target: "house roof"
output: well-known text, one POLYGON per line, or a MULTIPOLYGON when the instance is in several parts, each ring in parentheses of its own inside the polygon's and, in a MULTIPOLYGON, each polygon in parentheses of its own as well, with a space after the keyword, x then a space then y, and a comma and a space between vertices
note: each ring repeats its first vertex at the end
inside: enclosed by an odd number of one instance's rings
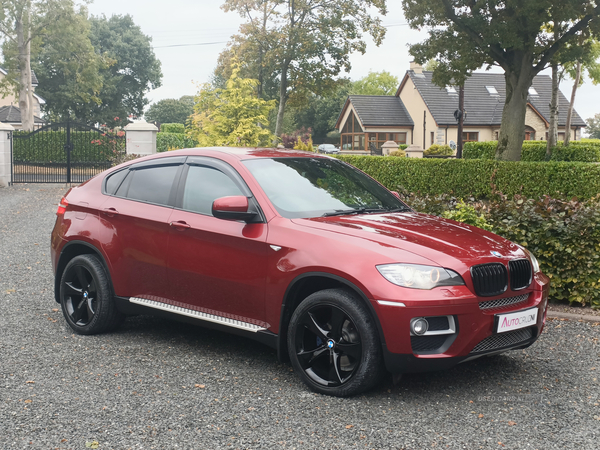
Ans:
POLYGON ((399 97, 391 96, 361 95, 350 95, 346 101, 336 124, 336 128, 339 128, 340 122, 350 104, 351 103, 357 115, 363 126, 368 127, 386 127, 413 126, 414 123, 410 115, 399 97))
MULTIPOLYGON (((7 106, 0 107, 0 122, 9 123, 16 123, 21 124, 21 113, 19 108, 15 106, 11 105, 7 106)), ((38 124, 42 124, 45 122, 40 118, 34 115, 34 123, 38 124)))
MULTIPOLYGON (((502 114, 506 93, 504 74, 490 73, 474 73, 465 81, 465 109, 467 113, 464 123, 465 126, 501 125, 502 114)), ((406 82, 408 77, 412 80, 438 125, 457 125, 453 114, 458 107, 458 86, 454 89, 441 88, 432 83, 432 72, 428 71, 416 73, 412 70, 408 70, 396 94, 398 97, 406 82)), ((550 105, 552 84, 550 76, 545 75, 539 75, 534 78, 528 99, 535 112, 539 114, 546 122, 550 122, 550 105)), ((563 94, 559 90, 559 126, 564 126, 566 122, 567 111, 569 103, 563 94)), ((571 122, 571 126, 586 126, 585 122, 574 109, 571 122)))
MULTIPOLYGON (((38 86, 38 80, 33 70, 31 70, 32 86, 34 87, 38 86)), ((4 74, 2 75, 7 75, 7 72, 5 68, 0 67, 0 73, 4 74)))

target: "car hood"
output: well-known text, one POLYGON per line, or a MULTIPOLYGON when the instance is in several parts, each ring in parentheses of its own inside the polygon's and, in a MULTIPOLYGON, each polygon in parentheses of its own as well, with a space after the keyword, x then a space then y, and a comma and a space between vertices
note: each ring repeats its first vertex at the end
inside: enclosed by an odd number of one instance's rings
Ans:
POLYGON ((469 225, 438 217, 414 212, 400 213, 350 215, 305 219, 292 219, 296 224, 370 240, 416 254, 444 267, 455 267, 460 262, 468 267, 475 264, 527 257, 521 247, 497 235, 469 225))

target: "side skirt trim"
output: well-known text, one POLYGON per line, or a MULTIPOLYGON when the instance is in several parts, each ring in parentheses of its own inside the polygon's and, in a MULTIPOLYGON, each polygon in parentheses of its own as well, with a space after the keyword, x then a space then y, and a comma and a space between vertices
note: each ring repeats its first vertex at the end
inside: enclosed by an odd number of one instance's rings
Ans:
POLYGON ((133 297, 129 297, 129 302, 169 312, 223 325, 230 327, 253 332, 264 331, 266 329, 257 325, 228 318, 176 306, 151 300, 133 297))

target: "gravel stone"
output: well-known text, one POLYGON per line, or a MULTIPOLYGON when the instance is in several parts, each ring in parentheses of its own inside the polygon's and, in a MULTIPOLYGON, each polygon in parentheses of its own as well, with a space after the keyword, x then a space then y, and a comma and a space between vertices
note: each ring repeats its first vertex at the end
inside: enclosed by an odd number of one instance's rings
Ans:
POLYGON ((277 362, 276 351, 255 342, 215 331, 147 316, 130 317, 116 332, 93 336, 73 335, 54 299, 49 241, 58 202, 67 189, 64 185, 23 184, 0 189, 0 394, 1 448, 68 449, 160 449, 281 448, 324 449, 353 448, 402 449, 442 448, 459 449, 597 449, 600 436, 599 323, 549 319, 544 333, 531 348, 468 362, 443 372, 405 375, 395 386, 390 375, 376 389, 361 396, 341 399, 310 393, 288 365, 277 362))

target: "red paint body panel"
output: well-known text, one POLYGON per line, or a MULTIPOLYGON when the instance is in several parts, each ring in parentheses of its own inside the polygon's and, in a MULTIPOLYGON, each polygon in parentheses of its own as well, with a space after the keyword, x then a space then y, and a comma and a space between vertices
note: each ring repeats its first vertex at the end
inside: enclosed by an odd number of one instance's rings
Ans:
MULTIPOLYGON (((521 247, 498 236, 465 224, 413 212, 347 215, 309 219, 288 219, 281 217, 243 163, 245 159, 279 157, 330 158, 303 152, 262 149, 228 149, 208 148, 169 152, 169 156, 195 155, 209 157, 229 164, 243 179, 261 210, 264 223, 243 223, 102 194, 102 182, 114 168, 73 189, 66 195, 69 205, 64 215, 58 217, 52 236, 52 259, 55 273, 62 250, 68 242, 84 242, 97 250, 105 260, 117 296, 154 299, 262 326, 275 333, 281 332, 282 305, 293 281, 306 274, 319 273, 354 286, 370 304, 379 324, 385 348, 391 353, 426 360, 466 357, 479 342, 495 333, 494 327, 496 310, 482 311, 479 302, 528 294, 527 302, 501 312, 538 308, 537 337, 543 328, 549 288, 549 279, 541 273, 536 273, 530 286, 515 292, 510 290, 496 297, 477 297, 470 273, 471 266, 492 262, 507 265, 510 260, 529 258, 521 247), (439 266, 453 270, 463 277, 466 285, 439 287, 429 290, 408 289, 388 282, 378 271, 376 265, 402 263, 439 266), (454 315, 459 332, 449 348, 439 354, 412 354, 409 321, 416 317, 454 315), (491 254, 499 251, 500 257, 491 254)), ((247 210, 248 206, 222 198, 222 208, 238 211, 247 210)), ((156 155, 136 160, 135 164, 162 156, 156 155)))

